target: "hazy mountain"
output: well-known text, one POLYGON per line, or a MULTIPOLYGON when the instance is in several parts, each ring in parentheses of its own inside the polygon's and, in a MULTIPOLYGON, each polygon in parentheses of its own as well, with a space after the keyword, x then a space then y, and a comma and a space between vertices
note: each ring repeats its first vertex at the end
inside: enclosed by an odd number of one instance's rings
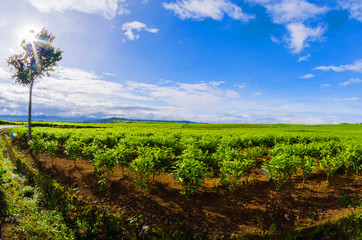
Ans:
MULTIPOLYGON (((136 119, 130 119, 113 117, 109 118, 93 118, 84 116, 70 117, 48 116, 32 116, 32 121, 35 122, 79 122, 100 123, 113 123, 121 121, 142 121, 163 122, 172 122, 191 123, 193 123, 189 121, 174 121, 158 120, 136 119)), ((24 115, 20 116, 12 115, 0 115, 0 120, 16 122, 27 122, 28 116, 24 115)))

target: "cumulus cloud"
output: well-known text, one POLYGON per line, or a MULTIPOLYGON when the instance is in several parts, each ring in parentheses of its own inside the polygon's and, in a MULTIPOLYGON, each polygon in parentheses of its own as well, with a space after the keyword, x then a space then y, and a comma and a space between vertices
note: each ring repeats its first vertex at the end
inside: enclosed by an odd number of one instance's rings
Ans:
MULTIPOLYGON (((218 88, 223 82, 184 83, 170 82, 166 85, 141 83, 139 82, 128 81, 121 84, 104 80, 102 76, 92 72, 76 68, 58 67, 52 74, 52 76, 36 80, 33 95, 34 114, 58 115, 71 116, 116 116, 132 118, 140 118, 174 120, 184 120, 184 116, 189 116, 188 120, 193 120, 190 116, 214 114, 223 109, 229 100, 237 99, 240 95, 231 89, 222 90, 218 88)), ((0 84, 0 115, 5 114, 24 115, 27 111, 28 89, 18 85, 8 83, 0 84)))
POLYGON ((211 18, 215 20, 222 20, 225 14, 233 19, 238 20, 245 22, 255 18, 256 16, 244 13, 240 7, 233 3, 227 0, 179 0, 175 2, 167 3, 163 2, 162 4, 165 9, 174 11, 181 19, 188 19, 203 20, 206 18, 211 18))
MULTIPOLYGON (((313 42, 319 40, 326 30, 326 27, 317 26, 316 28, 306 26, 305 22, 317 19, 317 17, 324 14, 330 10, 327 6, 319 6, 304 0, 247 0, 248 2, 261 5, 266 8, 267 13, 270 15, 274 23, 284 25, 288 31, 288 35, 284 38, 288 48, 294 53, 298 54, 306 47, 308 46, 307 42, 313 42)), ((275 41, 277 38, 273 37, 271 41, 275 41)))
POLYGON ((52 76, 53 76, 58 79, 63 80, 63 79, 70 80, 95 80, 101 78, 100 76, 99 76, 95 73, 91 71, 88 71, 77 68, 60 67, 56 67, 54 72, 52 72, 52 76))
POLYGON ((100 15, 107 19, 111 19, 118 15, 128 14, 131 12, 126 7, 125 0, 68 0, 64 1, 54 0, 28 0, 38 11, 45 12, 50 13, 48 12, 56 11, 58 12, 71 11, 71 10, 89 14, 95 14, 100 15))
POLYGON ((331 85, 327 83, 325 84, 323 84, 319 85, 323 88, 327 88, 332 86, 331 85))
POLYGON ((353 84, 362 83, 362 79, 358 78, 353 78, 349 80, 338 84, 341 86, 347 86, 351 84, 353 84))
MULTIPOLYGON (((167 83, 146 83, 131 81, 110 82, 103 79, 104 75, 76 68, 69 68, 60 66, 51 76, 36 80, 33 92, 33 115, 107 117, 120 117, 138 119, 163 120, 186 120, 200 122, 253 123, 327 123, 352 122, 356 119, 361 119, 362 115, 355 115, 357 109, 362 107, 358 98, 333 99, 334 101, 303 103, 305 102, 291 102, 287 100, 267 99, 259 92, 249 92, 245 90, 245 97, 231 89, 225 89, 221 82, 214 81, 190 83, 167 81, 167 83), (251 99, 250 96, 258 96, 251 99)), ((28 103, 28 88, 17 85, 7 81, 3 82, 0 76, 0 115, 26 115, 28 103)))
POLYGON ((358 0, 338 0, 339 5, 341 8, 349 11, 350 17, 362 22, 362 1, 358 0))
MULTIPOLYGON (((260 5, 266 8, 267 13, 271 16, 272 21, 276 24, 280 24, 285 26, 288 32, 287 36, 283 38, 291 52, 297 54, 301 52, 304 48, 309 46, 308 42, 320 41, 327 28, 326 26, 318 26, 314 27, 310 26, 305 23, 311 24, 311 20, 318 20, 318 17, 323 15, 329 11, 330 7, 315 4, 305 0, 246 0, 247 2, 260 5)), ((241 20, 247 22, 256 17, 253 15, 243 13, 240 7, 227 0, 178 0, 175 2, 163 3, 164 8, 171 10, 182 19, 189 19, 202 20, 206 18, 211 18, 215 20, 222 20, 225 15, 229 15, 231 18, 241 20)), ((282 42, 276 36, 272 35, 271 40, 277 43, 282 42)), ((308 58, 307 56, 304 60, 308 58)))
POLYGON ((307 55, 299 57, 297 61, 297 62, 308 61, 311 55, 309 54, 307 54, 307 55))
POLYGON ((290 36, 287 41, 288 41, 288 47, 292 52, 293 53, 300 53, 304 48, 308 46, 308 42, 312 42, 320 40, 322 36, 326 30, 326 28, 324 27, 319 26, 315 28, 310 28, 306 26, 302 23, 291 23, 287 25, 288 32, 289 31, 290 32, 290 36))
POLYGON ((362 59, 358 59, 352 64, 343 65, 337 66, 332 65, 328 66, 320 66, 313 69, 317 70, 327 71, 331 70, 336 72, 353 71, 358 72, 362 72, 362 59))
POLYGON ((9 79, 11 77, 10 73, 6 71, 0 67, 0 79, 9 79))
POLYGON ((303 22, 308 19, 314 18, 319 15, 326 13, 330 8, 323 6, 321 7, 304 0, 283 0, 281 1, 255 1, 262 5, 266 8, 268 13, 271 15, 273 22, 279 24, 283 24, 295 22, 303 22))
MULTIPOLYGON (((138 95, 131 93, 126 87, 121 84, 106 81, 95 73, 75 68, 58 67, 52 74, 52 76, 36 80, 33 92, 33 104, 34 114, 40 113, 44 113, 48 115, 63 115, 67 116, 78 115, 85 115, 89 116, 96 115, 105 115, 111 113, 125 113, 125 106, 129 106, 132 101, 132 107, 154 108, 140 103, 149 100, 146 96, 138 95)), ((26 114, 26 109, 28 97, 28 89, 19 85, 11 84, 1 84, 0 89, 0 114, 11 114, 15 115, 26 114)))
POLYGON ((146 31, 152 33, 157 33, 159 30, 160 29, 147 27, 147 25, 141 22, 137 21, 132 21, 134 22, 127 22, 122 25, 121 29, 122 29, 129 40, 134 40, 139 39, 140 35, 135 34, 134 31, 140 32, 141 31, 146 31))
POLYGON ((303 22, 311 18, 315 18, 319 15, 324 14, 330 10, 327 6, 319 6, 304 0, 246 0, 247 2, 252 3, 259 4, 264 7, 265 7, 268 13, 272 18, 272 22, 279 24, 285 24, 295 22, 303 22))
POLYGON ((126 83, 132 92, 139 92, 147 96, 156 101, 160 101, 169 105, 182 109, 182 112, 193 112, 195 111, 201 113, 207 111, 208 113, 220 110, 221 106, 225 106, 227 100, 239 98, 239 94, 232 90, 222 90, 215 86, 215 82, 199 83, 192 84, 188 83, 174 83, 167 86, 162 86, 153 84, 134 82, 130 81, 126 83))
POLYGON ((316 75, 312 74, 307 74, 299 77, 302 79, 309 79, 314 77, 316 75))

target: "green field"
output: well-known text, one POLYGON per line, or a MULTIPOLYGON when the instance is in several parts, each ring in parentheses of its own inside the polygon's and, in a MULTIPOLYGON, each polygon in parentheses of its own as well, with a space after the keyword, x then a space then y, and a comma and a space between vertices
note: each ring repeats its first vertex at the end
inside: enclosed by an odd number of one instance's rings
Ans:
MULTIPOLYGON (((291 179, 293 175, 302 174, 304 179, 314 171, 319 170, 326 172, 326 182, 330 176, 342 171, 347 174, 358 173, 361 169, 362 157, 362 125, 262 125, 248 124, 244 125, 232 124, 198 124, 138 122, 125 122, 114 124, 76 124, 57 127, 34 127, 33 140, 28 144, 34 156, 43 152, 54 158, 61 151, 76 162, 77 158, 86 158, 92 161, 95 172, 99 175, 101 183, 106 184, 108 175, 117 167, 128 167, 135 173, 138 179, 138 187, 146 191, 149 177, 164 172, 174 174, 175 178, 184 187, 182 194, 192 193, 199 188, 204 178, 212 176, 220 177, 220 184, 228 186, 232 189, 237 187, 241 184, 240 177, 249 175, 250 171, 258 167, 267 172, 270 178, 276 181, 278 186, 291 179)), ((27 128, 15 129, 20 140, 27 141, 27 128)))
MULTIPOLYGON (((131 180, 141 194, 139 198, 152 192, 159 176, 171 176, 180 194, 186 200, 204 192, 207 184, 213 181, 215 189, 221 188, 235 197, 244 189, 248 187, 251 179, 267 177, 277 192, 285 186, 300 181, 303 187, 316 176, 322 176, 327 187, 331 185, 329 180, 335 177, 352 178, 359 176, 362 169, 362 125, 355 124, 327 125, 296 125, 276 124, 270 125, 238 124, 158 123, 150 122, 122 122, 113 124, 83 124, 37 123, 33 129, 33 141, 27 142, 27 127, 8 129, 7 133, 16 132, 15 142, 27 143, 30 151, 34 157, 41 157, 45 153, 52 162, 64 156, 76 166, 81 159, 89 162, 98 178, 98 188, 107 189, 114 180, 114 174, 121 171, 122 175, 131 180)), ((362 198, 361 189, 355 189, 356 193, 353 197, 362 198)), ((277 221, 275 219, 269 224, 277 226, 277 221)))

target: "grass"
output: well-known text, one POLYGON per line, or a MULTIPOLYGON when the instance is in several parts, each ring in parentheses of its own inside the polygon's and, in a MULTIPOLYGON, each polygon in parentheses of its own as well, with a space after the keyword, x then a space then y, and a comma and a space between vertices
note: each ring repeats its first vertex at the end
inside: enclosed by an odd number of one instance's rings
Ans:
POLYGON ((0 209, 2 210, 0 213, 0 238, 3 239, 59 239, 75 239, 75 235, 72 229, 67 226, 61 214, 47 207, 44 198, 43 192, 38 188, 30 185, 24 176, 16 172, 15 166, 3 155, 4 143, 0 137, 0 169, 8 171, 3 176, 3 180, 0 186, 0 209))

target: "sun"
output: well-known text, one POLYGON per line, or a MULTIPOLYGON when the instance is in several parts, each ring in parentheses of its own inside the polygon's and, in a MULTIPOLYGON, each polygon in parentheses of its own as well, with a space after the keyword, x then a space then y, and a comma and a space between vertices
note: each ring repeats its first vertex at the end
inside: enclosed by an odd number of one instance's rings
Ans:
POLYGON ((17 32, 17 40, 21 42, 24 40, 28 43, 32 44, 31 45, 32 51, 34 53, 34 57, 37 65, 39 61, 39 57, 37 52, 37 48, 35 42, 37 42, 40 40, 35 37, 38 32, 40 32, 41 28, 37 25, 33 25, 25 24, 23 28, 19 28, 16 32, 17 32))
POLYGON ((21 28, 19 28, 16 32, 16 37, 18 41, 20 41, 24 40, 28 42, 33 42, 36 40, 35 35, 42 29, 39 25, 35 24, 32 25, 26 24, 21 28))

